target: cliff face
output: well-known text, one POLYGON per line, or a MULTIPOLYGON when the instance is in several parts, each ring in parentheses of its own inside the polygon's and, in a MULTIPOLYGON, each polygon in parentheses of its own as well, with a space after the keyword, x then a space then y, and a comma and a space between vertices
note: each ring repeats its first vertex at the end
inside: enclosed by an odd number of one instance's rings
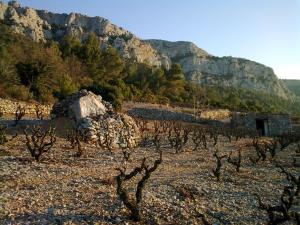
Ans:
POLYGON ((42 10, 37 10, 30 8, 25 8, 21 7, 17 4, 12 5, 8 5, 0 2, 0 19, 13 28, 15 32, 24 34, 36 41, 59 40, 66 35, 72 35, 82 40, 86 38, 90 32, 94 32, 98 36, 103 48, 104 47, 109 44, 118 50, 120 54, 123 58, 155 66, 162 66, 163 64, 168 67, 167 62, 160 54, 147 43, 142 41, 130 32, 110 23, 107 19, 100 17, 90 17, 76 13, 66 14, 57 14, 42 10))
POLYGON ((280 81, 274 73, 273 69, 256 62, 240 58, 228 57, 216 57, 209 54, 205 51, 199 48, 191 42, 171 42, 160 40, 147 40, 146 42, 151 44, 152 47, 166 56, 167 56, 170 62, 174 62, 179 63, 182 67, 188 80, 191 80, 201 84, 212 85, 216 85, 230 87, 232 86, 260 91, 268 94, 281 96, 286 99, 289 99, 294 97, 292 93, 288 90, 282 81, 280 81))
POLYGON ((219 58, 211 55, 190 42, 171 42, 160 40, 141 40, 132 33, 113 24, 105 18, 99 17, 90 17, 76 13, 66 14, 60 14, 52 13, 47 11, 21 7, 17 4, 12 4, 8 5, 0 2, 0 20, 9 25, 15 32, 24 34, 36 41, 59 40, 66 35, 72 35, 82 40, 86 38, 90 32, 94 32, 99 38, 102 48, 111 45, 117 49, 121 56, 126 59, 155 66, 164 66, 169 68, 171 63, 178 62, 182 67, 187 79, 195 81, 201 84, 229 86, 234 86, 252 89, 278 95, 284 98, 293 98, 293 94, 288 90, 282 82, 278 80, 272 69, 261 64, 240 58, 226 57, 219 58))

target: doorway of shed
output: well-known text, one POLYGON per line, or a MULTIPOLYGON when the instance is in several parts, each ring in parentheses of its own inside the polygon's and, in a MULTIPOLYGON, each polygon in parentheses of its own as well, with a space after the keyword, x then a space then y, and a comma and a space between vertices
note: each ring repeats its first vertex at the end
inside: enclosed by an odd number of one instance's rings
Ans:
POLYGON ((268 127, 267 120, 260 119, 256 119, 256 128, 257 130, 261 136, 265 136, 268 135, 269 131, 268 133, 268 127))

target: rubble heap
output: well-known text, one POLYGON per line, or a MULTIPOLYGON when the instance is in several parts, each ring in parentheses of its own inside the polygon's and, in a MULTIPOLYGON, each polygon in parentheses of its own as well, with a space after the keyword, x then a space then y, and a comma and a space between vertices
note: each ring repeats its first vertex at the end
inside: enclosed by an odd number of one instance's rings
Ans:
POLYGON ((82 90, 55 104, 52 109, 51 114, 52 118, 66 117, 75 121, 76 127, 86 141, 109 144, 111 148, 123 148, 136 146, 139 140, 139 130, 133 118, 125 114, 115 113, 111 104, 102 100, 102 97, 86 90, 82 90))

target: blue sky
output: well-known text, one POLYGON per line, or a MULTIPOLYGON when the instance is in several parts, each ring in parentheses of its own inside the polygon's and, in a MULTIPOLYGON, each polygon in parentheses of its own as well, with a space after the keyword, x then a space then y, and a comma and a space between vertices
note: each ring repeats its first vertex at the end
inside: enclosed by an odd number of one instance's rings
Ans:
POLYGON ((19 0, 22 6, 27 6, 61 13, 77 12, 93 16, 101 16, 145 39, 153 38, 174 41, 182 40, 191 41, 210 53, 217 56, 232 56, 246 58, 262 63, 273 68, 276 74, 281 78, 300 79, 300 0, 83 0, 19 0))

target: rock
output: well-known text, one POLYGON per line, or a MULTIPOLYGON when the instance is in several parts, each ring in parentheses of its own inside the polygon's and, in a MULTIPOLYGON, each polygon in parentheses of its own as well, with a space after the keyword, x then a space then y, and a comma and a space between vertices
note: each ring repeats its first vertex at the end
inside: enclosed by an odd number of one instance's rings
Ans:
POLYGON ((111 22, 104 18, 100 17, 89 17, 78 13, 62 14, 53 13, 43 10, 36 10, 28 7, 24 8, 14 4, 8 5, 0 2, 0 20, 4 20, 4 22, 12 26, 17 33, 22 33, 30 37, 35 41, 40 41, 45 42, 49 40, 60 40, 65 35, 75 36, 81 40, 85 40, 88 34, 92 32, 98 36, 102 47, 106 47, 110 45, 117 49, 122 57, 126 59, 135 59, 137 62, 149 64, 155 66, 162 66, 162 62, 168 68, 168 61, 162 56, 148 43, 144 42, 128 31, 111 23, 111 22))
POLYGON ((71 104, 69 110, 73 113, 77 121, 78 119, 89 117, 94 117, 100 115, 102 115, 106 113, 106 108, 103 103, 102 105, 101 99, 102 101, 101 97, 94 94, 88 91, 87 95, 83 96, 71 104))
POLYGON ((179 63, 182 67, 187 79, 206 85, 214 85, 228 87, 235 86, 233 87, 245 88, 267 93, 267 94, 276 95, 287 99, 294 98, 294 95, 290 92, 282 81, 277 78, 272 68, 266 66, 256 62, 245 59, 232 57, 219 57, 213 56, 201 49, 191 42, 172 42, 161 40, 147 40, 146 42, 151 44, 152 47, 162 54, 168 57, 171 62, 179 63))
POLYGON ((214 110, 204 110, 200 112, 200 117, 206 119, 212 119, 216 120, 229 119, 231 116, 231 112, 229 110, 225 109, 218 109, 214 110))
POLYGON ((86 90, 82 90, 78 92, 55 104, 54 105, 51 112, 51 118, 60 117, 67 117, 79 121, 80 119, 90 117, 90 118, 100 116, 98 115, 103 115, 111 110, 112 110, 112 106, 108 102, 102 101, 102 97, 98 96, 93 93, 86 90))
POLYGON ((0 98, 0 111, 2 111, 4 115, 5 114, 15 114, 16 110, 19 105, 23 108, 24 106, 26 114, 35 115, 36 113, 36 107, 38 104, 39 109, 40 109, 44 116, 50 114, 50 111, 52 107, 51 105, 43 105, 36 103, 25 102, 9 100, 10 99, 4 99, 0 98))
POLYGON ((102 143, 104 145, 108 145, 112 148, 120 148, 133 147, 137 145, 140 137, 139 130, 133 118, 125 114, 120 114, 114 112, 111 104, 102 100, 102 97, 86 90, 82 90, 55 104, 52 109, 51 114, 51 118, 59 118, 66 117, 77 122, 75 125, 80 133, 81 133, 85 141, 102 143))
POLYGON ((118 114, 116 113, 111 115, 108 114, 102 115, 97 118, 92 119, 90 118, 84 118, 78 121, 78 129, 84 136, 87 140, 92 142, 99 141, 105 144, 106 139, 109 139, 110 145, 113 148, 119 148, 134 147, 137 145, 140 138, 139 129, 135 122, 133 118, 125 114, 118 114))
POLYGON ((7 4, 9 5, 15 8, 21 7, 20 6, 20 4, 16 1, 11 1, 7 4))

